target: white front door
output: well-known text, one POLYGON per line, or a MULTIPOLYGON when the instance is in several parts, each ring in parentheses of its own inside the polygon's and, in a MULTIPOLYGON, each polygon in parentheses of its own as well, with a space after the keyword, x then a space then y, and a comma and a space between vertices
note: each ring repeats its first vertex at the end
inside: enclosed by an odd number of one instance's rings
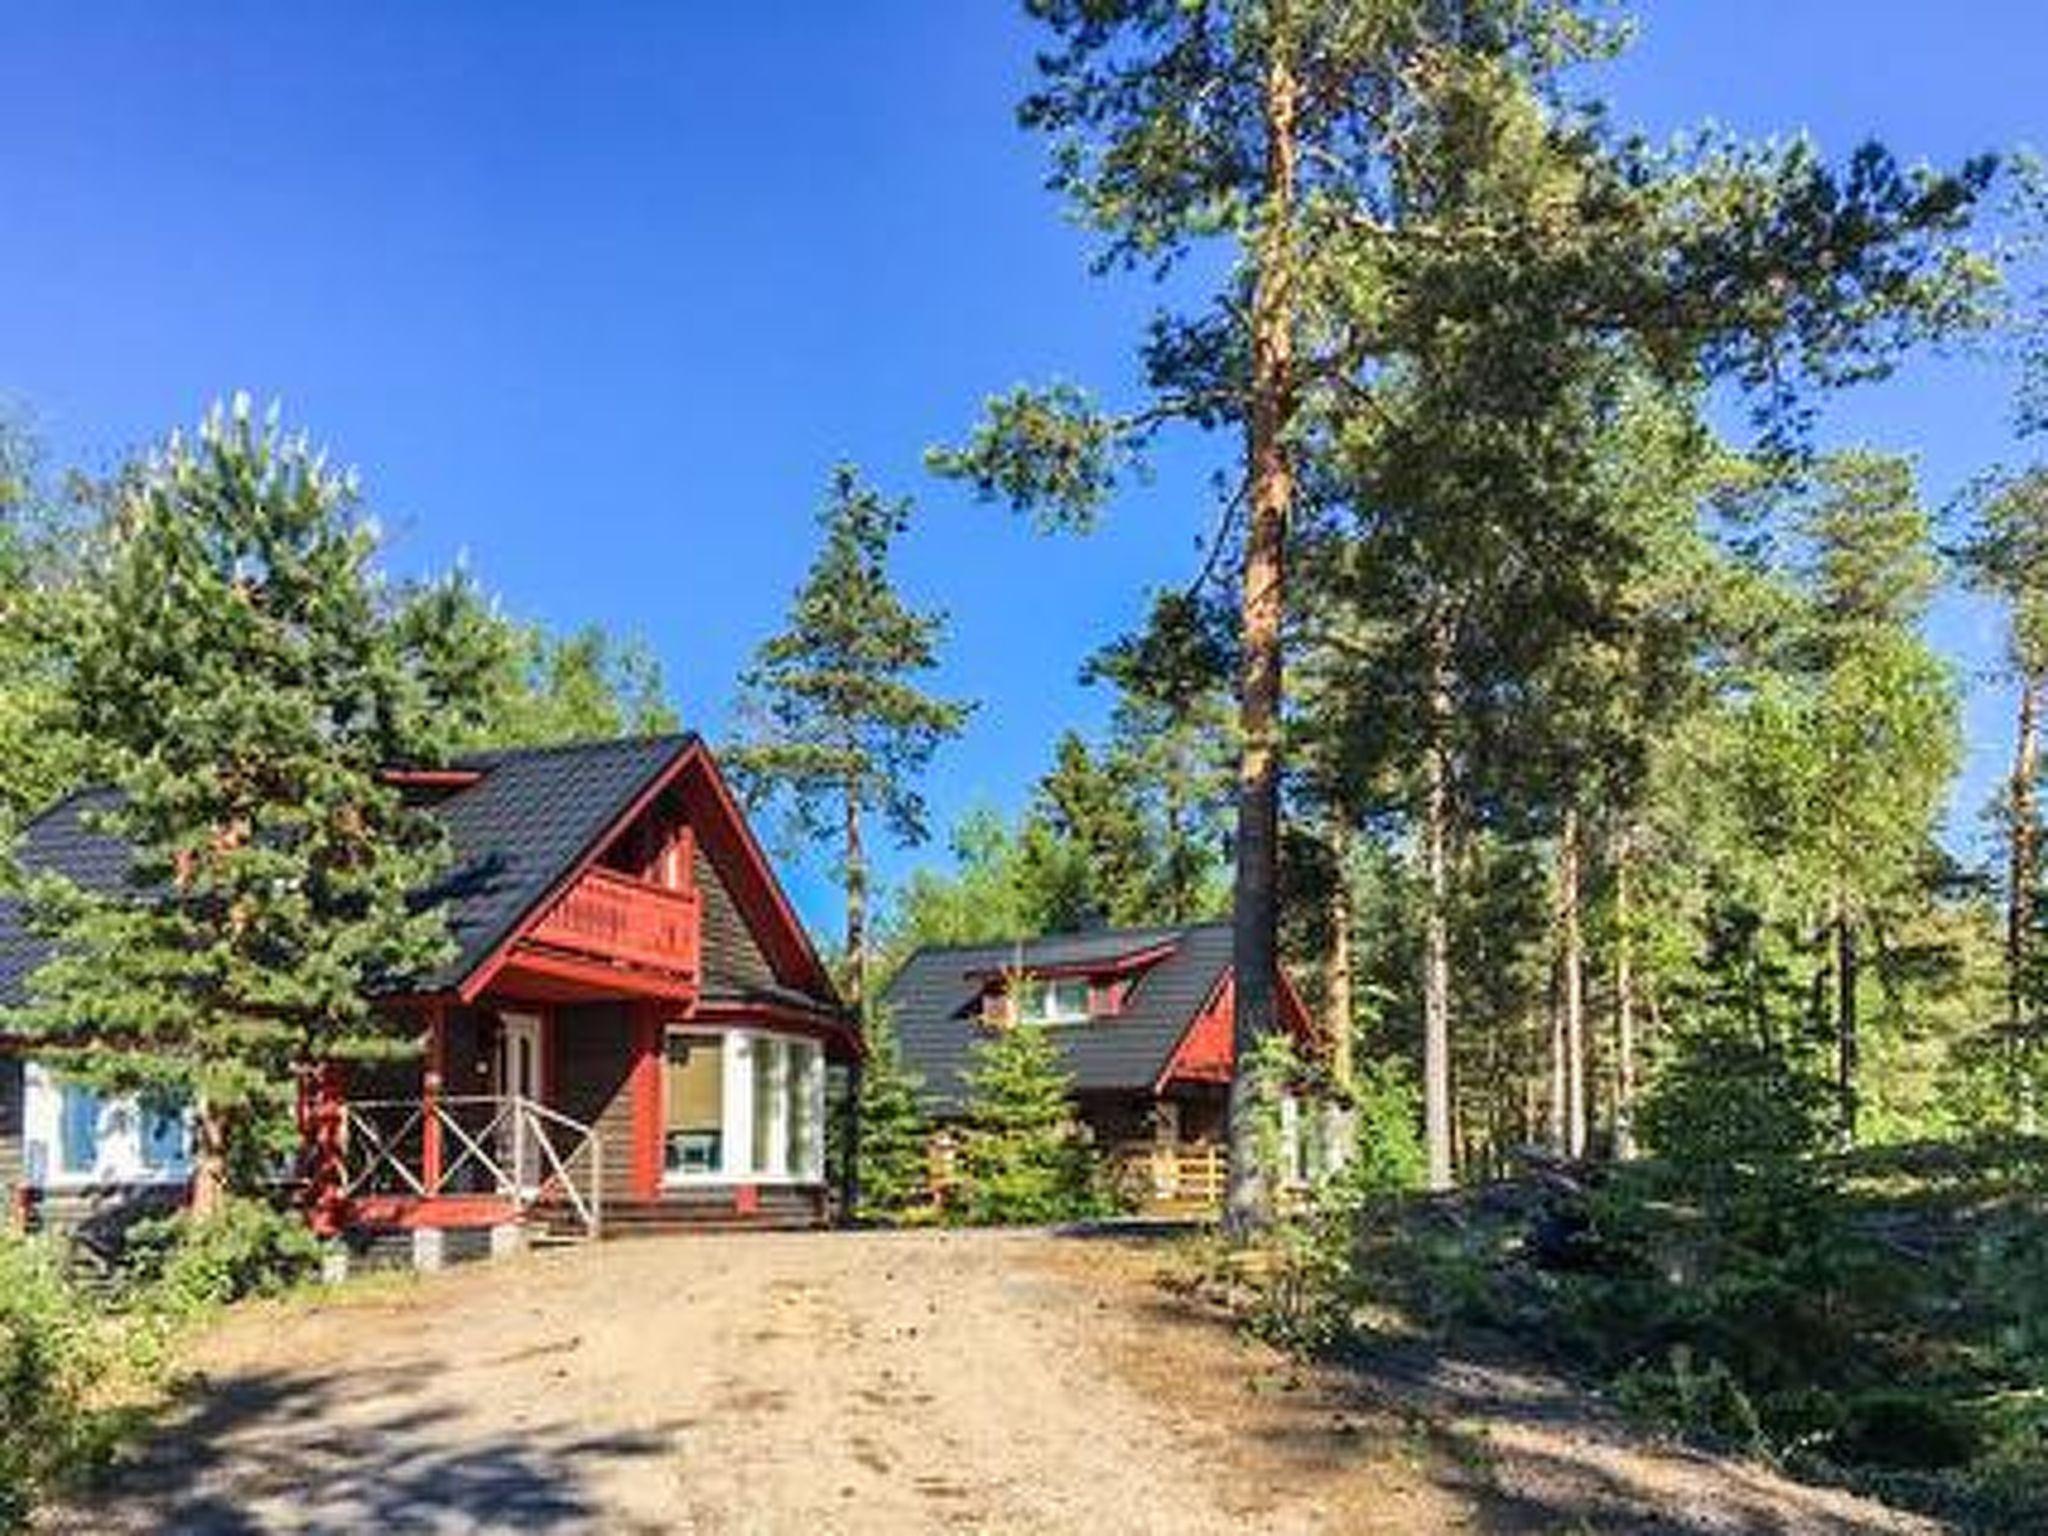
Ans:
MULTIPOLYGON (((502 1012, 499 1021, 494 1068, 496 1094, 502 1098, 516 1097, 537 1104, 541 1099, 541 1020, 535 1015, 502 1012)), ((504 1167, 513 1175, 523 1193, 534 1193, 540 1181, 541 1158, 534 1138, 541 1130, 522 1110, 513 1107, 501 1117, 499 1156, 504 1167)))

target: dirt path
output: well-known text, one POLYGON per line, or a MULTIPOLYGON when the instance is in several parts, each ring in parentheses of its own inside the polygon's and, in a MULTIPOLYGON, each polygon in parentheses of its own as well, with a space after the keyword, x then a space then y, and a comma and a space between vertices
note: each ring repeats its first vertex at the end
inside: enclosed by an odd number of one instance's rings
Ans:
POLYGON ((1152 1284, 1157 1255, 1123 1242, 993 1232, 692 1237, 613 1244, 238 1313, 194 1351, 204 1386, 96 1504, 56 1518, 54 1529, 97 1532, 640 1531, 731 1533, 1105 1532, 1109 1533, 1535 1531, 1909 1531, 1925 1527, 1840 1496, 1794 1488, 1756 1469, 1645 1447, 1567 1392, 1517 1377, 1413 1359, 1378 1377, 1298 1372, 1152 1284))

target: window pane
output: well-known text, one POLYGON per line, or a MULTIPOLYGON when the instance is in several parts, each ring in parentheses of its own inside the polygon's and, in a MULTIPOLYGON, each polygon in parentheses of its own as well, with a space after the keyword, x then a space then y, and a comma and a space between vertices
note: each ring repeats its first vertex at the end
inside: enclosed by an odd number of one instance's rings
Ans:
POLYGON ((141 1112, 141 1162, 146 1172, 159 1173, 182 1172, 188 1162, 188 1130, 185 1116, 178 1111, 144 1106, 141 1112))
POLYGON ((780 1087, 783 1058, 782 1041, 769 1037, 756 1037, 753 1042, 753 1092, 752 1171, 760 1175, 778 1171, 775 1155, 781 1143, 780 1087))
POLYGON ((793 1041, 789 1043, 790 1060, 786 1088, 788 1115, 787 1169, 791 1174, 805 1178, 815 1177, 816 1124, 813 1109, 813 1084, 818 1048, 814 1043, 793 1041))
POLYGON ((665 1168, 669 1173, 716 1174, 723 1166, 723 1048, 722 1036, 669 1034, 666 1044, 665 1081, 665 1168))
POLYGON ((91 1173, 96 1169, 99 1153, 99 1126, 102 1106, 99 1096, 88 1089, 68 1084, 61 1088, 59 1124, 60 1160, 62 1171, 68 1173, 91 1173))
POLYGON ((1025 1021, 1041 1023, 1063 1023, 1084 1022, 1089 1016, 1089 987, 1085 978, 1030 979, 1022 986, 1020 1015, 1025 1021))

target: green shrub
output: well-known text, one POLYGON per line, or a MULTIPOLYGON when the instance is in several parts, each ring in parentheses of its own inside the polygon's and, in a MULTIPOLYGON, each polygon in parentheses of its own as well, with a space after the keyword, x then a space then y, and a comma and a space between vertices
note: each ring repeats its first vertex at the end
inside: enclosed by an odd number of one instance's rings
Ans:
POLYGON ((1342 1175, 1351 1189, 1366 1196, 1417 1190, 1424 1184, 1427 1162, 1420 1127, 1420 1098, 1411 1073, 1399 1062, 1388 1060, 1365 1065, 1356 1074, 1350 1089, 1351 1107, 1357 1121, 1353 1160, 1342 1175))
POLYGON ((1883 1387, 1857 1393, 1843 1400, 1843 1421, 1825 1443, 1826 1454, 1840 1463, 1885 1468, 1931 1470, 1965 1465, 1979 1456, 1984 1444, 1980 1418, 1938 1392, 1904 1387, 1883 1387))
POLYGON ((1779 1052, 1745 1039, 1703 1033, 1685 1040, 1660 1075, 1655 1090, 1641 1108, 1638 1125, 1659 1157, 1702 1190, 1759 1168, 1784 1166, 1823 1151, 1833 1130, 1829 1085, 1779 1052))
POLYGON ((56 1240, 0 1237, 0 1530, 21 1528, 52 1489, 102 1464, 160 1384, 177 1326, 245 1296, 275 1293, 315 1270, 319 1246, 301 1222, 256 1201, 238 1200, 204 1222, 185 1215, 138 1223, 127 1234, 122 1278, 116 1286, 88 1289, 71 1278, 56 1240))
POLYGON ((1627 1410, 1674 1425, 1688 1433, 1738 1444, 1749 1450, 1765 1448, 1764 1430, 1756 1408, 1734 1374, 1720 1360, 1697 1361, 1686 1345, 1674 1346, 1662 1363, 1632 1367, 1615 1379, 1615 1399, 1627 1410))
POLYGON ((67 1278, 53 1250, 41 1240, 0 1237, 0 1529, 23 1527, 36 1503, 53 1485, 103 1459, 112 1446, 115 1421, 101 1399, 122 1363, 119 1334, 99 1316, 92 1300, 67 1278))
POLYGON ((204 1220, 185 1213, 138 1226, 130 1236, 131 1283, 139 1288, 141 1301, 175 1317, 192 1316, 247 1297, 275 1294, 318 1272, 320 1246, 301 1220, 256 1200, 235 1199, 204 1220))
POLYGON ((1245 1315, 1246 1327, 1259 1339, 1291 1353, 1306 1356, 1321 1354, 1341 1343, 1351 1330, 1353 1277, 1348 1258, 1348 1225, 1338 1214, 1317 1212, 1304 1219, 1282 1222, 1269 1238, 1261 1255, 1266 1265, 1245 1315))

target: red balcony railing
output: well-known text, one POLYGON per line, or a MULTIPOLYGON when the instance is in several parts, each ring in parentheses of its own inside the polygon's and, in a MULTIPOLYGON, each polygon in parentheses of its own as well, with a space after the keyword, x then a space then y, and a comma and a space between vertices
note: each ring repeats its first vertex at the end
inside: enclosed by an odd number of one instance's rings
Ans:
POLYGON ((594 867, 586 871, 541 919, 529 936, 531 942, 582 957, 694 976, 698 967, 699 899, 696 892, 666 888, 610 869, 594 867))

